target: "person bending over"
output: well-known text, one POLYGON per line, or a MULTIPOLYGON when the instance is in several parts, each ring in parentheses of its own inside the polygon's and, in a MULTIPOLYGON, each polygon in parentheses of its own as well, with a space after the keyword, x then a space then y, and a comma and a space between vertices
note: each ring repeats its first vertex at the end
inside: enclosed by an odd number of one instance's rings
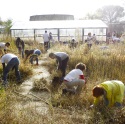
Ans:
POLYGON ((36 65, 38 65, 38 56, 41 55, 41 51, 39 49, 36 49, 32 50, 25 50, 25 56, 26 54, 25 62, 28 58, 29 56, 29 61, 32 65, 34 60, 35 62, 36 60, 36 65))
POLYGON ((108 107, 114 107, 112 106, 118 107, 122 106, 123 98, 124 98, 125 86, 123 83, 124 82, 122 82, 118 80, 108 80, 110 81, 106 81, 94 87, 92 91, 93 91, 94 100, 94 104, 92 105, 91 106, 91 107, 99 105, 100 101, 103 101, 104 105, 108 107))
POLYGON ((54 53, 50 53, 49 56, 51 59, 56 59, 57 63, 58 63, 57 70, 60 70, 62 73, 62 77, 61 77, 63 81, 63 77, 64 78, 66 71, 67 65, 69 58, 68 54, 64 52, 56 52, 54 53))
POLYGON ((19 60, 17 56, 11 53, 6 53, 8 54, 4 54, 1 58, 1 62, 3 66, 3 75, 2 79, 3 79, 2 85, 5 86, 9 85, 8 84, 7 77, 10 70, 13 69, 11 70, 15 69, 15 74, 17 79, 17 83, 21 83, 21 80, 19 68, 19 60))

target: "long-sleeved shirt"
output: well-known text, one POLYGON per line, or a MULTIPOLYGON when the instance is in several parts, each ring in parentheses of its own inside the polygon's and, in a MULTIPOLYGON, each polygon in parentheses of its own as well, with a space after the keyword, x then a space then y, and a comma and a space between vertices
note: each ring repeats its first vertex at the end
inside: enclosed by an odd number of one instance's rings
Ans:
MULTIPOLYGON (((110 107, 114 106, 115 103, 122 103, 123 101, 125 89, 125 85, 120 81, 116 80, 112 80, 110 81, 106 81, 98 85, 98 86, 103 88, 104 90, 104 96, 103 94, 104 101, 106 106, 110 107)), ((94 105, 97 105, 99 102, 100 101, 100 97, 96 98, 95 96, 94 101, 94 105)))

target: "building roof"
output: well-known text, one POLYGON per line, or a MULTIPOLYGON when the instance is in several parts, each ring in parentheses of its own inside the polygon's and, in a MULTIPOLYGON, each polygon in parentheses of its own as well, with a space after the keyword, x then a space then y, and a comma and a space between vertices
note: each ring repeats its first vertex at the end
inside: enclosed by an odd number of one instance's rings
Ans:
POLYGON ((66 29, 75 28, 106 28, 108 27, 103 21, 99 20, 61 20, 57 21, 58 20, 54 21, 36 21, 20 22, 15 22, 11 28, 11 30, 18 29, 27 29, 25 30, 30 29, 54 29, 61 28, 65 29, 66 27, 66 29))
POLYGON ((30 16, 30 21, 45 21, 50 20, 48 21, 57 20, 74 20, 74 16, 73 15, 63 14, 46 14, 42 15, 36 15, 30 16))

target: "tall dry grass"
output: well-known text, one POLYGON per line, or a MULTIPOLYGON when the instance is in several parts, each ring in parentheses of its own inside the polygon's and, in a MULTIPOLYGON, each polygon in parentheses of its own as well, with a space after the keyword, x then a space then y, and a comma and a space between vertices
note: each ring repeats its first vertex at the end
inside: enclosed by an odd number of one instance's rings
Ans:
MULTIPOLYGON (((125 117, 124 111, 125 113, 124 108, 118 110, 115 108, 112 109, 107 112, 107 109, 108 108, 103 108, 103 107, 94 111, 93 110, 89 110, 89 106, 93 103, 92 90, 93 86, 94 86, 107 80, 121 80, 124 84, 125 82, 125 68, 124 64, 125 60, 125 49, 124 51, 125 44, 110 44, 107 49, 102 49, 99 47, 104 45, 106 44, 97 45, 93 45, 91 49, 89 51, 87 48, 86 44, 80 45, 76 48, 74 49, 70 49, 68 45, 62 45, 58 44, 49 51, 50 52, 60 51, 68 53, 70 58, 69 63, 68 61, 67 73, 74 68, 77 63, 82 62, 86 64, 87 68, 86 72, 84 72, 84 73, 88 80, 86 89, 84 89, 79 97, 71 96, 62 96, 61 93, 61 89, 63 89, 59 87, 60 90, 52 96, 52 104, 59 107, 63 108, 67 108, 67 109, 71 107, 75 108, 77 107, 82 109, 86 108, 88 112, 90 112, 88 116, 91 118, 86 122, 89 123, 116 123, 124 123, 125 121, 125 120, 121 118, 125 117), (117 117, 117 112, 122 113, 118 116, 117 117), (99 114, 95 114, 95 112, 97 113, 99 114), (106 112, 109 114, 105 114, 106 112)), ((46 64, 51 66, 52 71, 55 67, 55 63, 54 61, 50 61, 46 64), (53 64, 53 69, 52 67, 53 64)), ((125 101, 124 100, 123 105, 125 105, 125 101)))
MULTIPOLYGON (((125 68, 124 64, 125 60, 125 49, 124 51, 125 44, 109 45, 109 49, 103 50, 100 49, 100 45, 93 45, 90 51, 85 44, 78 45, 78 47, 74 49, 70 49, 68 45, 64 45, 56 44, 47 52, 63 51, 68 53, 70 57, 68 64, 67 71, 66 73, 73 69, 78 62, 82 62, 86 64, 87 69, 84 73, 87 78, 87 85, 85 89, 84 87, 80 96, 72 96, 62 95, 62 90, 65 86, 63 84, 54 92, 48 89, 51 93, 51 100, 48 106, 48 111, 46 114, 42 114, 43 110, 38 108, 38 106, 32 106, 33 99, 27 98, 21 96, 17 96, 13 91, 16 90, 16 87, 12 87, 8 89, 8 90, 4 92, 0 92, 1 96, 0 101, 1 101, 0 106, 0 123, 13 124, 56 124, 99 124, 111 123, 121 124, 125 123, 125 111, 124 107, 120 109, 113 108, 109 109, 105 108, 105 107, 100 105, 99 107, 94 109, 90 109, 90 106, 93 102, 92 91, 92 87, 106 80, 111 80, 116 79, 120 80, 124 82, 125 80, 124 73, 125 75, 125 68), (18 106, 18 102, 22 102, 23 107, 18 106), (27 102, 29 107, 24 107, 27 102)), ((43 64, 42 65, 46 66, 50 72, 52 78, 61 74, 55 71, 56 65, 55 60, 50 60, 43 64)), ((23 75, 24 79, 28 76, 32 74, 32 68, 27 61, 25 64, 21 59, 22 62, 20 66, 20 70, 23 75)), ((41 86, 46 87, 46 79, 41 79, 40 81, 36 81, 34 85, 38 90, 42 88, 41 86), (43 82, 45 82, 43 86, 43 82)), ((29 43, 25 48, 31 49, 37 46, 36 44, 32 45, 29 43)), ((15 47, 14 43, 12 49, 12 51, 15 47)), ((48 53, 44 55, 48 57, 48 53)), ((125 101, 124 99, 123 105, 125 105, 125 101)), ((0 73, 2 70, 0 66, 0 73)), ((49 88, 48 83, 47 84, 47 88, 49 88)), ((39 105, 42 106, 42 104, 39 105)))

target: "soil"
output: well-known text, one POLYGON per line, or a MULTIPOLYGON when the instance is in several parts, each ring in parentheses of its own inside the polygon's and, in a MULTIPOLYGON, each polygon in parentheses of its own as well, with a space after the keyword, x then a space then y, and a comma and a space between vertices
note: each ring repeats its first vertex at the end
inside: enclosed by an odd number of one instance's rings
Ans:
POLYGON ((29 107, 30 105, 30 107, 35 109, 36 111, 41 113, 42 111, 42 114, 49 114, 49 107, 48 107, 50 99, 51 99, 51 93, 46 90, 41 91, 37 90, 37 91, 32 90, 33 88, 33 82, 36 80, 40 80, 42 78, 48 78, 48 80, 50 75, 46 68, 42 66, 42 63, 47 59, 44 59, 39 61, 39 65, 34 67, 33 71, 34 73, 34 75, 30 78, 25 81, 19 86, 18 91, 15 91, 17 95, 21 97, 24 99, 20 99, 19 102, 15 103, 17 104, 16 106, 17 108, 17 112, 25 108, 26 109, 30 108, 29 107))

